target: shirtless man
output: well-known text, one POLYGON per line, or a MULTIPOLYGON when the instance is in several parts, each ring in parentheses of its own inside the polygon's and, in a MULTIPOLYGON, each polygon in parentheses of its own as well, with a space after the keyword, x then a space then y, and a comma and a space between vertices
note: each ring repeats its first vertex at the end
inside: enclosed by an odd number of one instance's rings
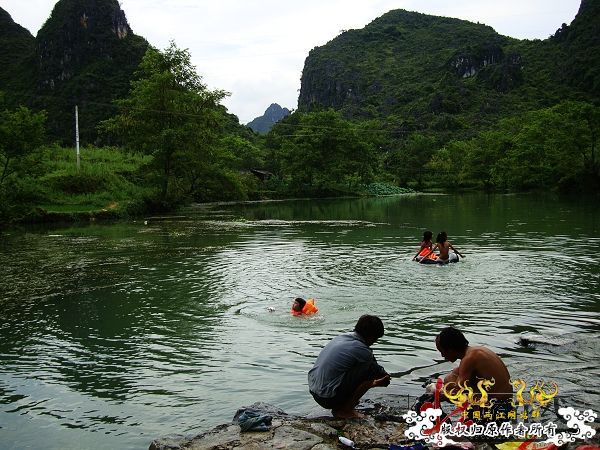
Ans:
POLYGON ((453 382, 458 383, 468 382, 468 386, 476 390, 477 381, 483 379, 494 380, 495 384, 489 388, 488 394, 490 399, 495 399, 500 403, 509 402, 512 398, 512 386, 510 382, 510 375, 507 368, 499 356, 489 349, 478 346, 470 346, 462 332, 453 327, 446 327, 436 337, 436 346, 443 358, 454 363, 457 359, 461 360, 460 365, 445 377, 444 384, 453 382))

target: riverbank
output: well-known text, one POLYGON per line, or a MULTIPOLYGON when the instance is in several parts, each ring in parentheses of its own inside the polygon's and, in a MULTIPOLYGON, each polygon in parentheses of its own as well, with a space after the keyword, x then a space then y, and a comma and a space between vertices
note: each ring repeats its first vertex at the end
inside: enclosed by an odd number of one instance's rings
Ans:
MULTIPOLYGON (((409 428, 402 416, 406 411, 397 407, 367 402, 360 407, 360 411, 366 416, 362 419, 344 420, 334 418, 323 409, 320 414, 307 417, 292 416, 273 406, 260 402, 238 410, 232 423, 219 425, 211 430, 194 436, 174 436, 156 439, 149 445, 149 450, 242 450, 257 449, 330 450, 341 448, 370 449, 386 449, 404 447, 404 450, 431 449, 435 447, 410 439, 404 433, 409 428), (246 410, 258 411, 273 418, 267 431, 253 431, 243 432, 236 419, 246 410)), ((558 447, 540 443, 530 444, 522 447, 527 450, 542 449, 546 450, 561 448, 565 450, 599 450, 600 440, 597 431, 595 436, 585 441, 580 440, 558 447)), ((498 450, 496 444, 489 442, 471 442, 463 441, 460 446, 445 447, 454 450, 498 450)), ((520 443, 513 441, 506 444, 511 448, 517 448, 520 443)), ((599 424, 592 423, 596 432, 599 424)), ((567 428, 559 425, 559 430, 567 428)))

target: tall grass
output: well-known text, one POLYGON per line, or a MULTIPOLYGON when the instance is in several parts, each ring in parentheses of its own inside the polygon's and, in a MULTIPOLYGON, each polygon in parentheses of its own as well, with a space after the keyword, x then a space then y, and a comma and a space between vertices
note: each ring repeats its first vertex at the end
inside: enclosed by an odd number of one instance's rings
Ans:
POLYGON ((150 191, 142 185, 140 172, 151 160, 151 156, 127 152, 114 148, 107 147, 103 148, 87 147, 80 150, 80 168, 77 170, 75 149, 51 146, 41 150, 41 170, 37 179, 39 189, 43 192, 45 200, 39 206, 48 211, 65 212, 89 211, 106 209, 117 210, 126 209, 129 204, 140 200, 150 191))

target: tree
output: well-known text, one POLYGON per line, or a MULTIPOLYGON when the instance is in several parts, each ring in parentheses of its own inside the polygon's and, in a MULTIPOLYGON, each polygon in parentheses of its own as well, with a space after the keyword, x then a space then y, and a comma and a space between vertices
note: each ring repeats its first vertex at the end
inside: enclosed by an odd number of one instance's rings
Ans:
POLYGON ((462 172, 466 155, 471 151, 472 141, 450 141, 442 148, 435 153, 425 167, 430 170, 432 180, 446 187, 455 187, 465 181, 462 172))
POLYGON ((15 173, 22 173, 27 171, 27 167, 23 163, 42 143, 44 139, 45 133, 44 123, 46 118, 45 112, 33 112, 27 108, 20 107, 13 111, 5 110, 0 113, 0 185, 2 185, 8 177, 15 173))
POLYGON ((196 190, 201 188, 201 181, 207 179, 219 165, 219 141, 223 134, 224 110, 218 103, 228 94, 221 90, 209 91, 191 63, 189 51, 180 49, 172 42, 163 52, 153 48, 148 49, 139 67, 136 80, 132 82, 129 97, 116 102, 120 111, 118 115, 102 123, 101 128, 106 132, 120 138, 126 147, 150 154, 154 157, 152 167, 160 187, 160 200, 168 206, 189 195, 193 196, 196 190))
POLYGON ((478 135, 475 139, 471 140, 465 153, 461 175, 462 179, 468 182, 473 182, 481 186, 482 185, 486 190, 490 190, 495 186, 496 162, 502 158, 514 145, 510 135, 501 131, 484 131, 478 135))
POLYGON ((23 106, 15 110, 5 110, 0 113, 0 223, 9 221, 27 215, 31 210, 39 195, 39 186, 30 180, 40 162, 38 157, 37 149, 43 142, 45 134, 45 126, 46 112, 33 112, 23 106))
POLYGON ((505 180, 507 185, 515 189, 531 189, 558 188, 565 190, 584 189, 588 186, 598 186, 600 178, 600 166, 596 153, 598 136, 600 129, 600 109, 590 104, 578 102, 563 102, 553 107, 529 112, 520 118, 518 127, 514 128, 514 121, 503 122, 502 126, 506 127, 508 123, 512 124, 513 144, 504 157, 498 163, 497 173, 505 180))
POLYGON ((331 110, 306 113, 294 113, 290 119, 286 119, 281 125, 276 124, 266 141, 277 148, 272 154, 277 161, 274 166, 280 167, 283 176, 289 180, 292 191, 325 193, 335 190, 346 190, 355 188, 357 184, 371 182, 375 168, 380 162, 373 146, 365 137, 365 133, 356 125, 342 118, 341 113, 331 110))
POLYGON ((421 188, 423 183, 423 178, 426 172, 425 165, 430 160, 434 153, 436 148, 436 142, 432 137, 414 133, 409 136, 407 140, 401 144, 399 148, 392 153, 389 165, 391 171, 395 176, 400 185, 405 185, 411 181, 416 181, 419 188, 421 188))

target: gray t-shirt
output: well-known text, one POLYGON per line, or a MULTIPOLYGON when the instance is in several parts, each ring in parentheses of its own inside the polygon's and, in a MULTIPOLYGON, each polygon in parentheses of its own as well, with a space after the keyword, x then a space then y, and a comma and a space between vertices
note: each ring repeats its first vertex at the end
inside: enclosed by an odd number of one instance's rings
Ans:
POLYGON ((308 373, 309 391, 323 398, 334 398, 341 384, 357 384, 369 378, 373 379, 383 377, 386 373, 383 367, 379 366, 370 348, 361 336, 355 332, 351 332, 335 337, 321 351, 313 367, 308 373))

